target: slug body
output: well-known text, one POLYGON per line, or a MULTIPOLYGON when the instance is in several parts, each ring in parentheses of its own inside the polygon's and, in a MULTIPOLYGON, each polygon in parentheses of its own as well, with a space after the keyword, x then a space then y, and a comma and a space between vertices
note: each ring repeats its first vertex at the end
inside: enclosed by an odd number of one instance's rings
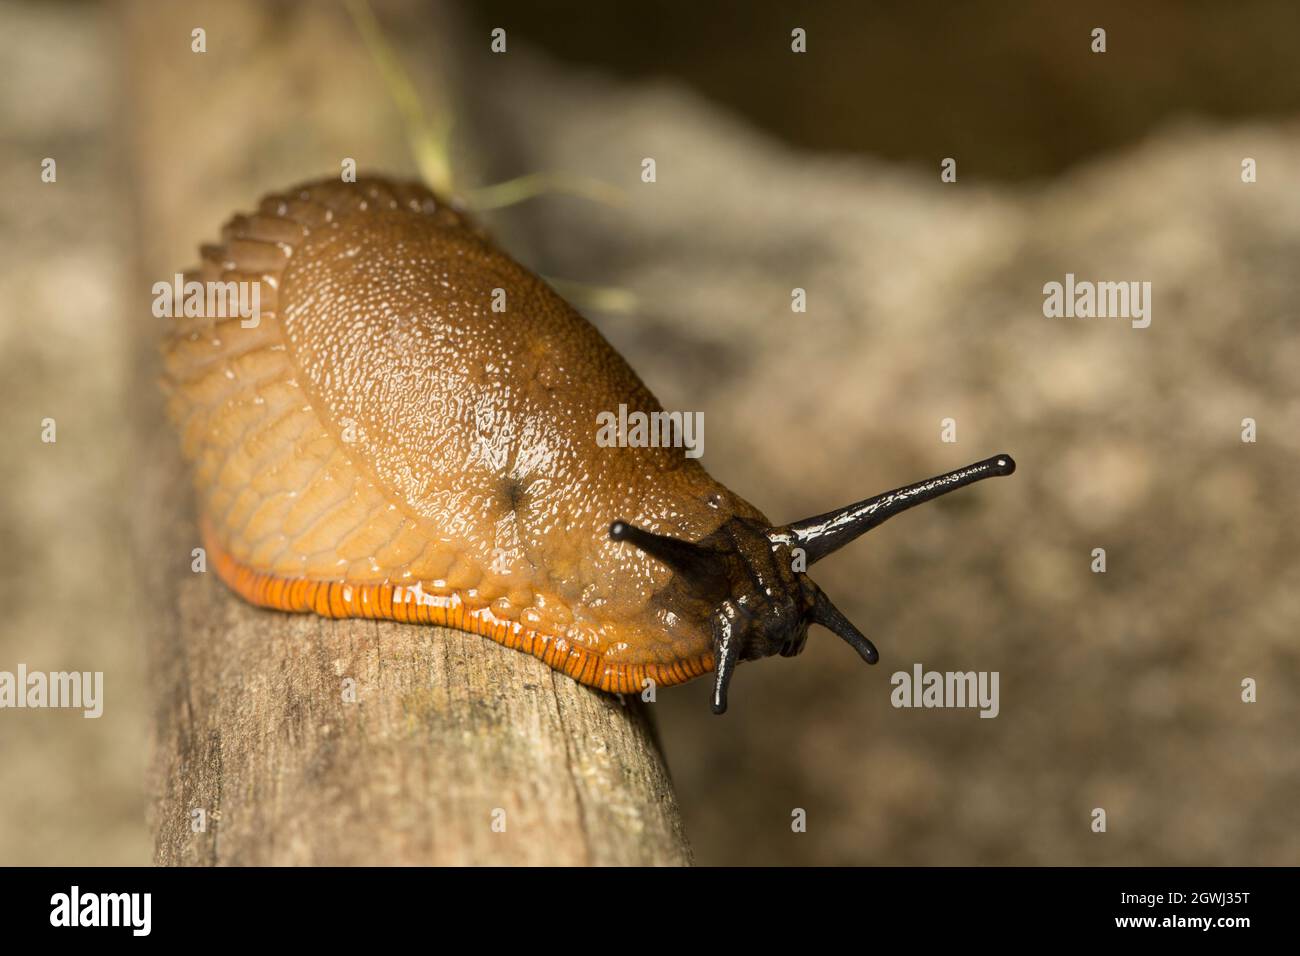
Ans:
MULTIPOLYGON (((197 490, 204 543, 220 577, 247 601, 281 610, 441 624, 480 634, 529 653, 584 683, 618 693, 679 683, 717 669, 714 710, 725 709, 727 684, 738 660, 801 650, 809 622, 826 623, 872 661, 876 653, 797 567, 793 549, 830 549, 926 495, 882 503, 885 496, 806 522, 775 529, 757 509, 719 484, 678 447, 599 447, 597 417, 625 405, 630 413, 663 410, 634 372, 595 329, 545 284, 492 245, 473 223, 419 185, 366 178, 354 183, 319 181, 264 199, 256 213, 232 218, 219 245, 203 247, 199 282, 259 282, 261 313, 256 325, 236 317, 176 319, 164 347, 165 389, 197 490)), ((971 467, 1006 474, 1014 466, 1006 457, 971 467)), ((987 475, 983 472, 947 480, 938 493, 987 475)))

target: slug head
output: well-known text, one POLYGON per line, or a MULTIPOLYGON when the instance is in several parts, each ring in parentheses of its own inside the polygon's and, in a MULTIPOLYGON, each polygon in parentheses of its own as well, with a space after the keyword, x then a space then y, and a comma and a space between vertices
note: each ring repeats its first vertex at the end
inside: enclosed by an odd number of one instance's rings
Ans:
POLYGON ((999 455, 952 472, 868 498, 835 511, 774 528, 752 519, 732 515, 716 530, 696 543, 652 533, 620 520, 610 526, 610 538, 634 545, 676 571, 663 600, 673 607, 698 607, 708 618, 712 634, 715 674, 712 709, 715 714, 725 713, 729 687, 737 662, 775 655, 793 656, 803 651, 810 623, 823 625, 853 647, 869 665, 880 658, 874 645, 838 611, 822 590, 804 573, 806 568, 899 512, 985 478, 1011 474, 1017 466, 1009 455, 999 455))

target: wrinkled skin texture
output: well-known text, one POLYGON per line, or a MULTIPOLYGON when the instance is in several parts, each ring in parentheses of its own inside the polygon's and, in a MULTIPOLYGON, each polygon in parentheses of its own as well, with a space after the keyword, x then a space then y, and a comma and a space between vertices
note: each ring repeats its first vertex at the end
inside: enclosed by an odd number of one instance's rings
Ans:
POLYGON ((615 665, 692 661, 711 668, 714 635, 706 611, 663 563, 609 538, 610 523, 623 519, 652 532, 698 542, 733 518, 768 524, 756 509, 721 486, 679 448, 601 448, 596 441, 599 412, 661 411, 661 406, 599 333, 545 284, 490 244, 473 225, 420 186, 365 180, 311 184, 264 200, 257 214, 232 219, 221 246, 206 248, 199 279, 262 279, 262 319, 257 329, 242 329, 238 320, 179 319, 165 348, 170 407, 194 471, 208 543, 243 568, 278 579, 418 586, 428 595, 455 595, 467 607, 565 641, 615 665))

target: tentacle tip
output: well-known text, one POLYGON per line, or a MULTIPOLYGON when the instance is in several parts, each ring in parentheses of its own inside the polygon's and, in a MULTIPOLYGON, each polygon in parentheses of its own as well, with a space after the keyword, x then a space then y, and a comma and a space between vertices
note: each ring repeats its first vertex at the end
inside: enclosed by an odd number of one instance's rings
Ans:
POLYGON ((869 641, 861 655, 864 661, 870 665, 874 665, 878 663, 879 659, 879 655, 878 651, 869 641))
POLYGON ((629 535, 629 525, 622 521, 615 521, 610 525, 609 532, 609 537, 616 541, 622 541, 629 535))
POLYGON ((992 459, 994 467, 999 475, 1004 476, 1010 475, 1014 473, 1017 466, 1015 460, 1009 455, 1005 454, 1001 454, 996 456, 992 459))
POLYGON ((714 715, 722 715, 726 713, 727 709, 727 703, 725 699, 719 700, 716 697, 711 704, 711 710, 714 715))

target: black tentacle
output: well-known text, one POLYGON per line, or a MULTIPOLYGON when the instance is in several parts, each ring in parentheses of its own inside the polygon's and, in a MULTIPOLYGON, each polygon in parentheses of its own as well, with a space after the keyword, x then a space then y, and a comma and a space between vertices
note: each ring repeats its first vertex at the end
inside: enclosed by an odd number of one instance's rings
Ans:
POLYGON ((978 462, 964 468, 868 498, 840 509, 770 530, 769 537, 772 541, 804 549, 809 565, 837 550, 891 517, 924 502, 986 478, 1013 474, 1016 466, 1012 457, 1003 454, 978 462))
POLYGON ((812 620, 830 630, 853 647, 867 664, 876 664, 879 658, 878 651, 869 639, 864 636, 833 604, 824 592, 816 587, 812 616, 812 620))
POLYGON ((740 654, 743 636, 737 622, 737 612, 730 601, 725 601, 711 617, 715 663, 715 676, 712 711, 716 716, 726 712, 728 691, 740 654))
POLYGON ((616 541, 627 541, 678 572, 699 581, 718 576, 718 555, 691 542, 650 532, 623 521, 615 521, 609 528, 609 537, 616 541))

